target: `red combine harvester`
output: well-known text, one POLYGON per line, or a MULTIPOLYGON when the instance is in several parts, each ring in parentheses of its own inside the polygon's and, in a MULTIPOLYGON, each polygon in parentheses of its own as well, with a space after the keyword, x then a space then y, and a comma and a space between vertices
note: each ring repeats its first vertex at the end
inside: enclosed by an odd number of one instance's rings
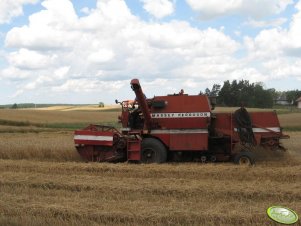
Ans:
POLYGON ((233 113, 212 113, 213 100, 204 95, 189 95, 182 93, 164 96, 156 96, 147 100, 144 95, 138 79, 133 79, 130 84, 136 96, 135 101, 115 102, 121 104, 122 112, 119 117, 122 127, 120 131, 113 127, 98 125, 90 125, 84 129, 75 131, 74 140, 77 149, 82 158, 87 161, 110 162, 135 161, 145 163, 162 163, 168 161, 198 161, 202 162, 231 161, 240 164, 252 164, 256 161, 252 151, 257 145, 272 150, 285 150, 279 140, 290 137, 283 135, 276 112, 254 112, 248 113, 246 109, 242 107, 233 113))

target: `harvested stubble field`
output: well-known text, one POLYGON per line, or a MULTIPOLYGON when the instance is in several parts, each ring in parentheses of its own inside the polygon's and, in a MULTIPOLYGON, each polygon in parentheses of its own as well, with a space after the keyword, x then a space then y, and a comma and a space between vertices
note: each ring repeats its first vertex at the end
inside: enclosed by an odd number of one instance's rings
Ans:
POLYGON ((284 205, 292 208, 299 213, 301 212, 301 168, 300 164, 295 163, 275 165, 259 165, 255 167, 240 167, 230 164, 174 164, 152 165, 79 163, 67 162, 63 163, 53 162, 43 162, 23 160, 0 160, 0 188, 1 192, 0 207, 0 225, 7 225, 276 225, 266 215, 265 210, 272 205, 284 205))
MULTIPOLYGON (((16 126, 2 126, 0 136, 0 225, 277 225, 266 216, 266 209, 273 205, 283 205, 293 209, 301 216, 301 131, 287 132, 292 138, 284 141, 284 145, 289 149, 287 153, 274 155, 268 151, 260 155, 261 159, 254 167, 239 167, 231 163, 203 164, 196 163, 151 165, 127 164, 129 163, 115 164, 82 163, 73 146, 72 131, 68 130, 53 130, 46 128, 37 128, 30 126, 23 126, 21 130, 16 126)), ((10 117, 3 118, 0 111, 0 119, 40 123, 48 122, 69 123, 104 121, 115 121, 117 114, 109 112, 95 112, 98 118, 94 120, 90 112, 58 112, 50 112, 44 111, 48 116, 33 111, 19 120, 20 115, 14 114, 10 117)), ((284 126, 301 126, 300 115, 290 114, 282 114, 284 126), (291 124, 290 116, 298 120, 291 124)))

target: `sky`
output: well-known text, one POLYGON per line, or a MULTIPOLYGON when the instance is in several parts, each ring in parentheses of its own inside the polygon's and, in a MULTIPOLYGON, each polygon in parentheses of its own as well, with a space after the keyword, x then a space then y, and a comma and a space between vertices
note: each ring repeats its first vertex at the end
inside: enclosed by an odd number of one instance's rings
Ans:
POLYGON ((252 82, 262 82, 265 88, 274 88, 280 91, 301 89, 301 0, 231 0, 225 1, 213 0, 47 0, 0 0, 0 104, 23 103, 60 103, 83 104, 103 102, 107 104, 113 103, 115 99, 121 100, 134 99, 134 94, 130 87, 131 79, 138 78, 147 97, 177 93, 182 89, 187 93, 192 95, 197 94, 216 83, 222 85, 225 80, 248 80, 252 82))

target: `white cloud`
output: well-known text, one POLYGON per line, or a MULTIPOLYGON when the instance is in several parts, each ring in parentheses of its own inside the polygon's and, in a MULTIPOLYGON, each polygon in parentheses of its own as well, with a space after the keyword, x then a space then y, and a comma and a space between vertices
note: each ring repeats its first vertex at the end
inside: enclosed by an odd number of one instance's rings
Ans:
POLYGON ((56 92, 80 92, 78 93, 85 92, 90 92, 97 91, 101 89, 103 93, 104 92, 108 92, 112 93, 117 91, 127 83, 129 83, 129 81, 100 81, 96 80, 80 79, 72 79, 67 81, 63 84, 59 86, 55 86, 51 89, 56 92))
POLYGON ((237 37, 240 37, 241 35, 241 31, 237 30, 235 30, 234 33, 237 37))
POLYGON ((139 0, 143 2, 143 8, 150 14, 159 19, 171 15, 174 11, 175 10, 174 1, 172 0, 139 0))
POLYGON ((46 55, 33 51, 22 48, 15 52, 11 52, 8 56, 8 62, 12 65, 20 69, 39 69, 44 68, 52 64, 56 57, 55 55, 46 55))
POLYGON ((15 93, 8 97, 12 98, 15 98, 23 94, 24 92, 24 90, 17 90, 15 93))
POLYGON ((257 64, 261 64, 261 71, 266 74, 267 74, 269 79, 282 79, 291 77, 296 79, 301 80, 301 63, 300 59, 301 55, 301 33, 300 29, 301 25, 301 1, 299 1, 295 7, 297 11, 294 15, 290 24, 287 29, 281 28, 275 28, 262 30, 255 38, 246 37, 244 42, 248 53, 248 60, 257 64))
MULTIPOLYGON (((138 74, 146 77, 151 75, 164 73, 186 64, 190 64, 191 59, 197 57, 233 54, 240 45, 222 32, 211 28, 204 30, 193 28, 189 23, 181 21, 173 21, 166 23, 145 22, 132 15, 125 2, 120 0, 98 1, 97 8, 92 10, 89 15, 78 18, 70 1, 66 0, 61 0, 59 5, 54 1, 46 0, 42 4, 46 9, 30 16, 28 25, 18 28, 14 28, 6 35, 6 46, 20 49, 17 53, 12 54, 10 63, 16 67, 31 68, 36 68, 38 65, 51 73, 55 67, 70 66, 69 75, 74 75, 86 77, 99 77, 106 78, 126 79, 133 74, 138 74), (36 55, 33 57, 26 57, 30 53, 36 55), (27 61, 31 58, 32 62, 27 61)), ((183 72, 182 77, 187 75, 183 72)))
POLYGON ((90 14, 91 12, 91 10, 87 7, 85 7, 80 10, 80 11, 85 14, 90 14))
POLYGON ((273 20, 257 20, 249 19, 245 24, 256 28, 269 27, 279 27, 285 23, 286 21, 287 23, 287 18, 286 18, 280 17, 282 18, 277 18, 273 20))
POLYGON ((293 60, 286 57, 279 57, 279 58, 268 60, 270 61, 267 61, 263 64, 264 66, 267 70, 272 72, 270 76, 270 78, 279 79, 279 78, 283 78, 288 76, 292 76, 296 78, 301 81, 301 60, 299 59, 295 59, 293 60))
POLYGON ((242 0, 230 0, 221 2, 220 0, 203 1, 197 0, 186 0, 192 9, 198 12, 201 19, 211 19, 219 16, 223 16, 232 14, 237 14, 251 17, 257 19, 265 17, 270 15, 277 14, 285 10, 288 5, 294 2, 291 0, 262 0, 258 1, 242 0))
POLYGON ((248 39, 248 47, 251 56, 258 57, 275 58, 275 56, 280 56, 285 55, 290 56, 294 56, 298 55, 298 50, 301 57, 301 42, 300 44, 301 36, 301 29, 300 31, 301 23, 301 1, 299 1, 295 7, 298 11, 294 14, 291 22, 288 29, 279 28, 267 29, 263 30, 253 39, 248 39))
POLYGON ((267 30, 263 30, 253 39, 254 38, 245 37, 245 44, 247 48, 249 53, 249 57, 253 59, 263 59, 271 57, 276 57, 282 54, 282 46, 286 44, 285 43, 287 38, 283 36, 283 32, 286 33, 285 31, 279 28, 275 28, 267 30))
POLYGON ((24 80, 30 78, 30 74, 31 74, 29 71, 23 70, 17 68, 12 66, 8 66, 8 67, 0 71, 0 78, 8 79, 14 81, 24 80))
POLYGON ((67 77, 65 76, 67 76, 70 69, 70 67, 68 66, 65 66, 61 67, 57 69, 54 71, 54 76, 52 76, 56 79, 63 79, 67 77))
POLYGON ((111 50, 103 49, 101 50, 100 50, 96 52, 91 53, 88 57, 88 61, 90 61, 92 63, 104 63, 109 61, 113 59, 114 55, 114 54, 111 50))
POLYGON ((231 13, 235 11, 240 9, 242 4, 242 0, 234 0, 226 1, 222 3, 218 0, 205 1, 193 0, 186 0, 192 9, 199 12, 201 17, 204 18, 212 18, 216 16, 220 16, 226 14, 231 13))
POLYGON ((0 24, 9 23, 13 17, 15 17, 19 16, 23 14, 23 5, 28 4, 34 4, 38 2, 40 0, 1 0, 0 3, 0 24))
POLYGON ((72 46, 76 41, 76 36, 77 32, 75 28, 75 25, 77 21, 77 16, 73 7, 72 3, 68 0, 46 0, 41 4, 47 9, 41 11, 34 14, 29 17, 29 26, 25 25, 21 27, 16 27, 9 31, 7 35, 5 43, 7 47, 20 48, 26 48, 40 50, 58 49, 65 48, 72 48, 72 46), (70 32, 65 32, 68 30, 70 32))
MULTIPOLYGON (((12 96, 12 97, 16 97, 22 94, 27 91, 32 90, 37 90, 46 88, 50 86, 50 87, 54 87, 61 83, 62 82, 64 82, 64 80, 68 74, 70 68, 68 67, 61 67, 57 69, 55 69, 53 70, 51 74, 52 75, 40 75, 36 78, 27 83, 23 84, 20 89, 17 90, 12 96)), ((44 73, 46 72, 41 72, 44 73)))
MULTIPOLYGON (((76 94, 82 92, 89 93, 96 99, 96 95, 103 95, 104 101, 112 101, 118 94, 122 98, 126 97, 121 89, 130 92, 129 81, 132 77, 137 77, 142 80, 148 95, 151 96, 156 93, 177 92, 182 88, 187 88, 192 92, 197 93, 202 89, 220 81, 235 79, 247 79, 253 82, 270 79, 272 61, 276 58, 283 59, 285 55, 298 54, 298 48, 301 47, 300 41, 300 15, 295 13, 289 29, 277 28, 263 30, 254 38, 245 36, 242 44, 234 40, 221 29, 208 28, 202 29, 194 27, 188 22, 176 20, 165 22, 150 21, 146 22, 131 13, 125 2, 121 0, 98 0, 96 8, 86 11, 87 15, 78 17, 70 0, 47 0, 42 3, 45 9, 33 14, 29 18, 29 23, 21 27, 15 27, 8 32, 5 39, 6 46, 14 50, 5 54, 9 66, 0 71, 0 77, 9 81, 16 83, 19 89, 15 91, 15 96, 24 95, 32 90, 37 94, 42 93, 46 95, 52 92, 59 92, 76 94), (246 57, 237 58, 236 53, 243 48, 248 53, 246 57), (159 91, 156 87, 163 87, 159 91), (108 95, 112 91, 114 95, 108 95)), ((285 70, 277 72, 277 76, 293 76, 297 77, 299 62, 292 59, 279 61, 285 70), (293 70, 288 68, 290 63, 295 66, 293 70)), ((230 1, 227 6, 229 11, 232 6, 230 1)))
POLYGON ((53 81, 52 78, 51 78, 47 76, 39 76, 37 79, 28 83, 23 87, 22 88, 22 89, 27 90, 32 90, 36 89, 41 86, 41 87, 45 87, 46 84, 51 82, 53 81))

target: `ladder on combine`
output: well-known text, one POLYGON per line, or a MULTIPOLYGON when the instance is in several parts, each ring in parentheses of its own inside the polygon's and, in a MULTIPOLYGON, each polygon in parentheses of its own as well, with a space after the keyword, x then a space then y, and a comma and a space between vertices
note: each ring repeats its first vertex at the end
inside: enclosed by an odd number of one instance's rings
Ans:
POLYGON ((141 160, 141 143, 142 139, 141 135, 141 131, 130 131, 128 134, 129 139, 127 141, 127 152, 128 160, 139 161, 141 160))

